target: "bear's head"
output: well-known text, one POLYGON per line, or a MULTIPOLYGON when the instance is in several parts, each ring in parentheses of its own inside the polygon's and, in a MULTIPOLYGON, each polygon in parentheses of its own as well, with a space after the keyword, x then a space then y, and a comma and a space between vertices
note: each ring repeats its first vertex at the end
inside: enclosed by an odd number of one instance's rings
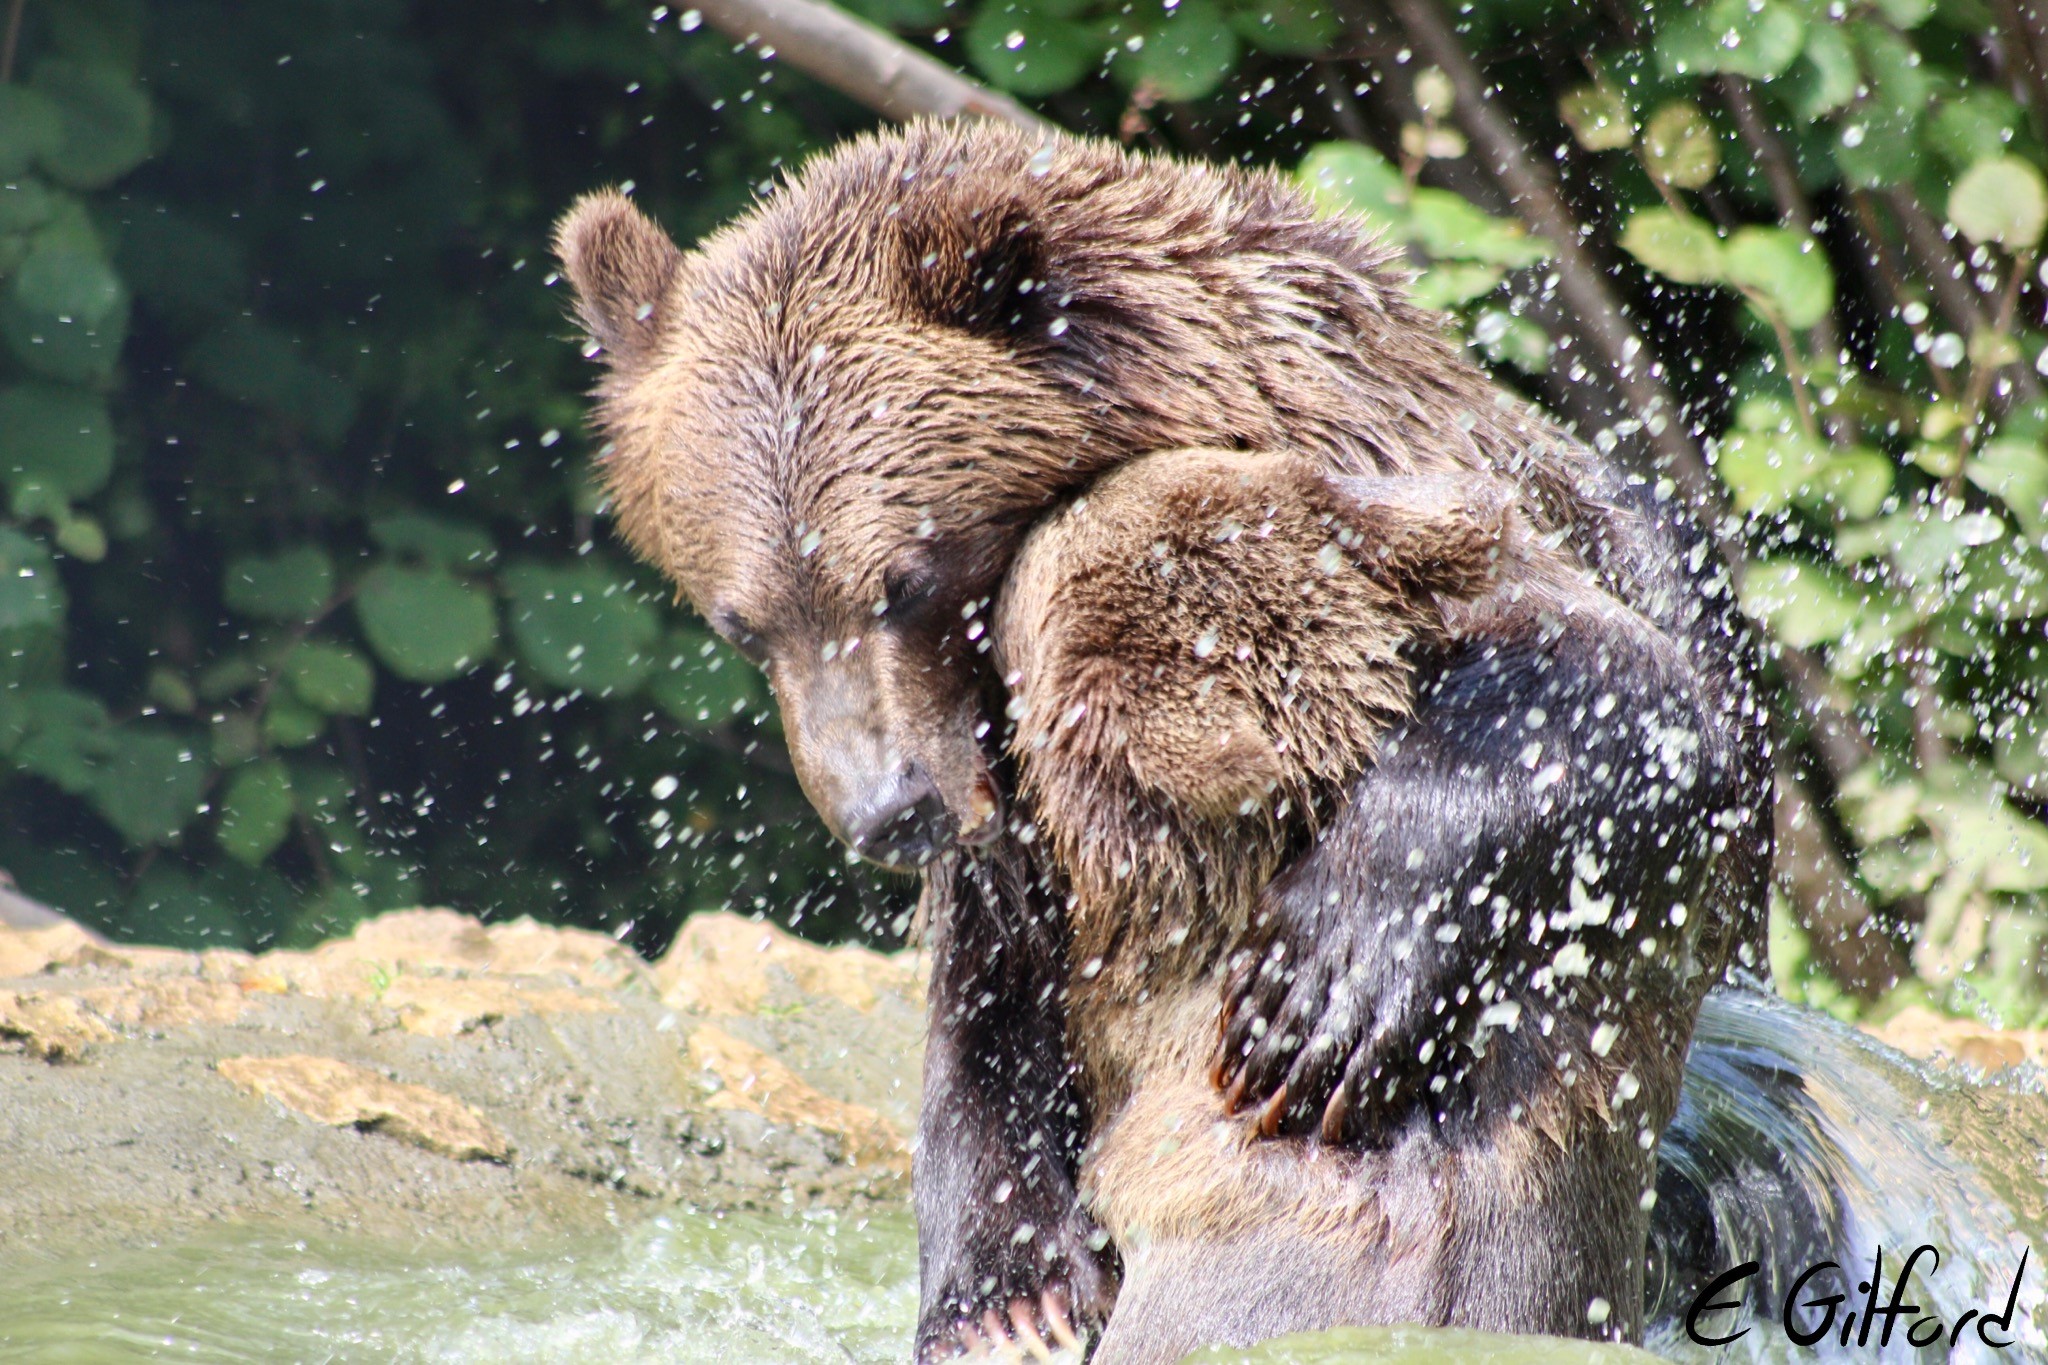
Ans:
POLYGON ((990 722, 1002 713, 984 622, 1018 545, 1043 514, 1106 469, 1148 452, 1181 447, 1293 451, 1324 467, 1360 474, 1495 470, 1527 419, 1506 405, 1406 299, 1402 277, 1360 223, 1318 216, 1305 197, 1270 175, 1136 158, 1110 145, 1035 138, 1001 126, 925 124, 853 142, 815 161, 739 220, 685 254, 619 193, 586 196, 562 221, 556 242, 580 317, 608 370, 597 391, 605 477, 625 535, 673 580, 708 623, 769 673, 800 782, 839 839, 880 862, 918 863, 951 841, 993 838, 1002 823, 990 722))

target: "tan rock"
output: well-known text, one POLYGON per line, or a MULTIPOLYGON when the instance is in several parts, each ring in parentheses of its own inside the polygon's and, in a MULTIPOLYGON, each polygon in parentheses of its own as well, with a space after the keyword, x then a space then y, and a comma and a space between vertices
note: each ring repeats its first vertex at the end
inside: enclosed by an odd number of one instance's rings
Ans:
POLYGON ((2048 1030, 1998 1030, 1974 1021, 1948 1017, 1918 1005, 1905 1008, 1881 1025, 1868 1029, 1875 1037, 1910 1055, 1923 1058, 1946 1057, 1987 1072, 2028 1063, 2048 1068, 2048 1030))
POLYGON ((122 1028, 159 1031, 187 1024, 225 1024, 235 1022, 247 1004, 245 992, 236 984, 187 976, 142 980, 120 985, 87 988, 76 992, 77 998, 102 1018, 122 1028))
POLYGON ((279 1057, 241 1057, 224 1059, 215 1065, 218 1073, 245 1090, 273 1099, 289 1109, 331 1126, 350 1126, 384 1133, 451 1159, 508 1161, 512 1153, 509 1143, 478 1111, 457 1099, 425 1087, 393 1081, 368 1070, 333 1058, 294 1055, 279 1057))
POLYGON ((910 1154, 903 1135, 875 1110, 826 1097, 773 1056, 708 1024, 693 1031, 687 1043, 692 1062, 717 1080, 718 1088, 709 1101, 712 1107, 742 1110, 759 1114, 774 1123, 805 1126, 840 1137, 848 1160, 859 1165, 875 1165, 907 1176, 910 1154))
POLYGON ((565 973, 583 985, 601 989, 614 989, 646 976, 647 967, 637 954, 609 936, 586 930, 548 926, 525 916, 508 923, 487 926, 491 947, 490 970, 509 975, 546 975, 565 973))
POLYGON ((56 992, 21 992, 0 990, 0 1038, 21 1041, 31 1055, 52 1062, 79 1060, 89 1046, 114 1040, 118 1034, 75 996, 56 992))
POLYGON ((32 976, 44 972, 52 966, 67 962, 82 950, 96 946, 96 940, 75 924, 61 923, 27 930, 0 927, 0 979, 32 976))
POLYGON ((799 1003, 804 995, 833 997, 859 1011, 872 1010, 883 995, 895 995, 915 1003, 923 1000, 922 966, 909 954, 887 955, 854 945, 823 949, 776 927, 729 913, 703 913, 690 918, 653 971, 665 1005, 707 1014, 754 1014, 769 1006, 799 1003))
POLYGON ((467 1033, 487 1023, 528 1014, 597 1013, 617 1011, 617 1003, 603 996, 573 988, 539 985, 494 978, 469 979, 435 976, 405 975, 394 979, 380 997, 381 1004, 398 1012, 400 1024, 409 1031, 431 1037, 445 1038, 467 1033))
POLYGON ((606 936, 589 931, 546 926, 527 918, 501 925, 484 925, 472 917, 445 908, 390 912, 360 924, 350 938, 322 945, 315 955, 332 959, 384 962, 415 970, 483 971, 509 975, 565 974, 604 987, 620 985, 643 970, 630 950, 606 936))

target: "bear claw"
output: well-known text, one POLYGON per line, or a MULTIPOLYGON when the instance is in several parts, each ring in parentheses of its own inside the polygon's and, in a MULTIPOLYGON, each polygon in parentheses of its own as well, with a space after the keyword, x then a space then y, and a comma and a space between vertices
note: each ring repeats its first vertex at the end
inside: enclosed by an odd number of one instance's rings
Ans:
POLYGON ((1086 1346, 1073 1327, 1062 1296, 1049 1288, 1036 1299, 1015 1298, 1007 1306, 1007 1317, 992 1305, 977 1319, 963 1319, 954 1325, 950 1342, 937 1343, 941 1351, 928 1351, 922 1359, 932 1363, 949 1358, 942 1349, 948 1346, 960 1348, 972 1359, 1054 1362, 1056 1350, 1070 1353, 1078 1361, 1086 1346))

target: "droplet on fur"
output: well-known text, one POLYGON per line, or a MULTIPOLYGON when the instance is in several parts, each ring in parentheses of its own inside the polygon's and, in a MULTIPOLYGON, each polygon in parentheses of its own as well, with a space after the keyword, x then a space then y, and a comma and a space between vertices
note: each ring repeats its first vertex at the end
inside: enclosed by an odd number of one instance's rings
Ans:
POLYGON ((1058 337, 1064 334, 1068 329, 1069 323, 1067 318, 1061 317, 1054 319, 1048 326, 1048 335, 1058 337))
POLYGON ((1211 627, 1200 635, 1193 644, 1193 651, 1196 657, 1205 659, 1213 655, 1219 642, 1219 628, 1211 627))
POLYGON ((1598 1326, 1607 1322, 1611 1314, 1611 1305, 1607 1299, 1600 1297, 1595 1297, 1588 1304, 1586 1317, 1589 1324, 1598 1326))

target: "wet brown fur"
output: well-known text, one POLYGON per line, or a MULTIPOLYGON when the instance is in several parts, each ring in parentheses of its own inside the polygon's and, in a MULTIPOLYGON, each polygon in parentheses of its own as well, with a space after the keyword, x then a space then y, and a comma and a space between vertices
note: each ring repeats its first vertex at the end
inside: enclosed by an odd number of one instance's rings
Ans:
MULTIPOLYGON (((1186 462, 1197 526, 1207 497, 1257 534, 1234 473, 1248 462, 1298 494, 1282 545, 1336 524, 1355 601, 1281 565, 1251 608, 1284 625, 1242 641, 1243 621, 1220 622, 1214 664, 1157 684, 1169 705, 1133 730, 1069 728, 1023 677, 1020 742, 1072 747, 1075 766, 1033 763, 998 856, 1045 863, 1073 884, 1072 1039, 1080 1051, 1118 1059, 1126 1084, 1097 1079, 1096 1182, 1107 1218, 1188 1235, 1156 1242, 1152 1288, 1217 1250, 1203 1285, 1217 1295, 1269 1250, 1262 1302, 1283 1303, 1293 1268, 1344 1242, 1327 1295, 1295 1296, 1314 1321, 1443 1319, 1447 1247, 1493 1213, 1436 1206, 1442 1152, 1353 1162, 1294 1143, 1255 1143, 1205 1080, 1228 945, 1287 844, 1279 802, 1311 819, 1401 708, 1402 641, 1448 630, 1541 627, 1498 591, 1470 606, 1469 550, 1512 522, 1552 606, 1612 594, 1633 604, 1678 590, 1632 558, 1627 521, 1588 454, 1483 377, 1408 295, 1396 255, 1355 221, 1317 216, 1305 197, 1271 174, 1142 158, 1101 143, 1034 139, 1000 126, 921 124, 842 145, 687 254, 617 194, 586 197, 563 221, 557 243, 585 325, 610 367, 596 394, 605 479, 624 534, 709 620, 769 669, 800 778, 830 824, 856 777, 878 765, 921 765, 964 835, 988 836, 1002 691, 981 624, 1034 525, 1093 483, 1078 509, 1120 496, 1113 469, 1143 457, 1186 462), (1400 542, 1399 525, 1362 526, 1315 493, 1307 477, 1450 480, 1471 514, 1445 567, 1374 567, 1366 550, 1400 542), (1313 641, 1326 651, 1298 711, 1234 651, 1248 641, 1262 664, 1313 641), (1142 821, 1092 821, 1105 801, 1174 814, 1166 850, 1143 851, 1142 821), (904 582, 934 584, 916 615, 889 607, 904 582), (1234 701, 1227 727, 1193 690, 1208 679, 1234 701), (1148 867, 1137 899, 1114 873, 1121 860, 1148 867), (1131 969, 1137 945, 1173 949, 1148 972, 1131 969), (1401 1266, 1399 1292, 1366 1264, 1401 1266), (1156 1081, 1131 1103, 1134 1070, 1156 1081)), ((1052 609, 1028 623, 1029 573, 1013 581, 1005 625, 1086 657, 1083 694, 1143 692, 1145 654, 1187 644, 1186 617, 1123 622, 1114 638, 1052 609)), ((1607 1130, 1597 1103, 1575 1098, 1504 1136, 1492 1193, 1468 1179, 1461 1198, 1515 1198, 1517 1162, 1546 1182, 1559 1167, 1523 1158, 1607 1130)), ((1628 1156, 1578 1163, 1610 1188, 1571 1193, 1592 1219, 1634 1217, 1628 1156)), ((1040 532, 1087 548, 1085 509, 1040 532)), ((1218 612, 1191 577, 1173 609, 1218 612)), ((1278 1307, 1244 1330, 1292 1329, 1278 1307)), ((1667 1012, 1690 1033, 1683 1001, 1638 1004, 1667 1012)), ((1740 928, 1706 950, 1714 974, 1740 928)))
POLYGON ((1308 462, 1291 454, 1217 451, 1160 451, 1116 469, 1035 529, 1020 552, 999 601, 994 631, 1012 716, 1021 787, 1073 892, 1072 957, 1131 999, 1142 975, 1170 975, 1209 962, 1244 929, 1251 900, 1374 756, 1380 734, 1409 708, 1413 646, 1443 645, 1451 635, 1443 606, 1491 587, 1508 551, 1508 508, 1422 479, 1382 479, 1378 502, 1339 495, 1308 462))
MULTIPOLYGON (((1262 1140, 1254 1116, 1230 1117, 1209 1078, 1219 977, 1248 928, 1261 892, 1374 759, 1382 733, 1410 709, 1414 651, 1444 646, 1459 632, 1500 632, 1541 613, 1617 611, 1502 506, 1433 479, 1403 477, 1333 485, 1295 456, 1172 450, 1125 464, 1038 526, 1019 553, 997 608, 997 652, 1010 692, 1021 797, 1070 888, 1070 1031, 1098 1120, 1083 1175, 1093 1213, 1126 1248, 1126 1286, 1103 1358, 1164 1361, 1215 1338, 1240 1342, 1343 1322, 1417 1321, 1514 1328, 1516 1310, 1549 1327, 1570 1327, 1536 1305, 1487 1303, 1468 1286, 1513 1279, 1494 1261, 1515 1246, 1514 1219, 1531 1216, 1547 1233, 1560 1203, 1613 1220, 1629 1219, 1650 1162, 1631 1125, 1616 1126, 1607 1098, 1630 1065, 1651 1079, 1653 1110, 1675 1104, 1678 1067, 1648 1026, 1606 1057, 1582 1053, 1480 1141, 1460 1146, 1422 1129, 1373 1150, 1262 1140)), ((1598 1002, 1584 1001, 1587 1023, 1560 1027, 1554 1055, 1582 1047, 1598 1002)), ((1650 636, 1647 624, 1622 620, 1612 628, 1650 636)))

